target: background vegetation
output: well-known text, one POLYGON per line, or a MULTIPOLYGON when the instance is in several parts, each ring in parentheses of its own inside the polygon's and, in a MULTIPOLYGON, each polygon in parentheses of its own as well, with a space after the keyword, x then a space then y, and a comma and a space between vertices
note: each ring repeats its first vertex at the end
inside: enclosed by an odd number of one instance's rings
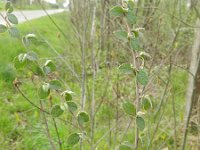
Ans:
MULTIPOLYGON (((8 32, 0 33, 0 92, 0 149, 7 150, 37 149, 41 150, 54 149, 73 149, 94 150, 121 149, 119 150, 140 149, 164 150, 189 149, 196 150, 200 148, 199 139, 199 115, 198 107, 193 108, 187 130, 187 137, 185 134, 186 118, 186 96, 190 72, 191 50, 196 37, 194 33, 198 30, 200 25, 196 24, 199 17, 198 9, 199 1, 188 2, 179 0, 139 0, 133 3, 133 14, 131 18, 134 23, 127 22, 124 16, 113 15, 111 11, 115 7, 126 8, 127 1, 104 0, 100 1, 71 0, 70 11, 16 25, 20 33, 20 38, 11 38, 8 32), (14 65, 14 58, 21 53, 27 53, 31 51, 37 53, 38 58, 37 62, 41 67, 49 59, 53 61, 57 69, 51 74, 44 77, 39 75, 30 69, 17 70, 14 65), (77 104, 77 110, 71 112, 68 107, 61 116, 54 118, 50 115, 44 113, 43 108, 47 111, 52 111, 52 105, 58 105, 62 106, 66 103, 60 92, 69 90, 74 92, 72 101, 77 104), (42 103, 38 90, 43 83, 56 78, 62 84, 62 88, 58 90, 52 90, 42 103), (145 60, 144 66, 148 74, 148 83, 144 85, 136 82, 138 72, 134 70, 143 67, 140 60, 134 65, 132 54, 137 56, 142 55, 145 60), (116 35, 119 30, 128 30, 139 35, 138 41, 132 51, 127 41, 131 36, 116 35), (35 33, 36 37, 28 47, 23 45, 21 37, 35 33), (90 119, 83 124, 77 123, 77 115, 82 111, 86 112, 90 119), (74 133, 80 133, 81 140, 74 144, 70 144, 68 137, 74 133), (132 115, 134 108, 128 109, 123 105, 127 102, 131 102, 131 106, 137 107, 138 103, 141 105, 136 114, 132 115), (20 82, 21 93, 13 84, 14 80, 20 82), (138 123, 134 120, 138 117, 142 117, 146 123, 138 123), (27 101, 26 97, 39 107, 39 109, 27 101), (124 64, 132 64, 133 68, 128 67, 122 68, 124 64), (145 99, 150 103, 142 103, 145 99), (139 47, 140 51, 135 51, 139 47), (55 121, 57 126, 55 129, 55 121)), ((147 77, 142 77, 143 82, 147 77)))

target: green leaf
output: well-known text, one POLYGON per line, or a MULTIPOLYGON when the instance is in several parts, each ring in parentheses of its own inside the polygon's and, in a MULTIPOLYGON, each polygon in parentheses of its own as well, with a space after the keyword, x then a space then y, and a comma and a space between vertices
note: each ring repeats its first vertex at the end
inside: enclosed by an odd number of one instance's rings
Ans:
POLYGON ((27 59, 30 61, 34 61, 38 60, 38 57, 36 53, 32 51, 31 51, 27 53, 26 58, 27 59))
POLYGON ((135 5, 133 1, 134 0, 128 0, 128 7, 131 11, 132 10, 134 9, 134 5, 135 5))
POLYGON ((77 144, 80 140, 80 135, 78 133, 74 133, 70 135, 67 140, 68 145, 73 146, 77 144))
POLYGON ((139 31, 134 30, 132 31, 134 35, 134 38, 138 38, 139 36, 139 31))
POLYGON ((152 104, 150 98, 146 97, 145 96, 142 100, 142 105, 143 109, 148 110, 151 108, 152 108, 152 104))
POLYGON ((126 16, 129 23, 131 24, 135 24, 136 22, 137 17, 135 16, 132 10, 129 10, 126 16))
POLYGON ((7 1, 5 5, 5 10, 7 11, 11 6, 12 5, 11 2, 7 1))
POLYGON ((120 31, 115 31, 114 34, 116 37, 117 38, 120 40, 127 41, 128 39, 127 40, 128 36, 128 33, 124 30, 118 30, 120 31))
POLYGON ((51 114, 53 117, 57 117, 61 116, 64 112, 65 111, 61 109, 60 105, 54 105, 51 110, 51 114))
POLYGON ((78 113, 77 117, 79 124, 81 124, 85 123, 89 121, 89 116, 86 112, 82 111, 78 113))
POLYGON ((113 6, 115 7, 111 8, 110 12, 111 16, 119 17, 124 15, 124 9, 120 6, 113 6))
POLYGON ((27 39, 36 39, 36 35, 34 34, 28 34, 24 37, 27 39))
POLYGON ((16 69, 20 69, 26 66, 27 62, 27 54, 22 53, 20 54, 16 57, 14 59, 14 66, 16 69))
POLYGON ((132 103, 128 102, 124 102, 123 105, 122 105, 124 110, 127 114, 132 116, 136 116, 136 109, 134 105, 132 103))
POLYGON ((140 51, 141 49, 138 38, 136 38, 132 37, 131 39, 130 37, 130 42, 131 48, 135 51, 140 51))
POLYGON ((137 126, 140 131, 143 131, 145 127, 145 122, 143 118, 139 116, 136 117, 136 122, 137 126))
POLYGON ((19 54, 18 56, 14 58, 14 66, 16 69, 20 69, 24 67, 25 67, 26 63, 25 61, 23 62, 19 60, 19 54))
POLYGON ((8 30, 11 37, 18 38, 20 37, 20 33, 18 29, 15 27, 10 27, 12 28, 8 28, 10 29, 8 30))
POLYGON ((126 74, 133 74, 133 69, 131 64, 123 64, 119 66, 119 69, 121 73, 126 74))
POLYGON ((14 24, 18 24, 18 20, 16 16, 13 14, 9 14, 11 13, 7 14, 7 17, 10 23, 14 24))
POLYGON ((136 76, 137 82, 138 82, 143 85, 145 85, 143 86, 147 85, 148 81, 148 75, 145 69, 140 69, 137 74, 136 76))
POLYGON ((18 55, 18 58, 20 62, 25 62, 27 59, 26 60, 27 54, 22 53, 18 55))
POLYGON ((50 93, 49 84, 48 85, 47 83, 43 85, 39 88, 38 93, 39 98, 43 99, 49 96, 50 93))
POLYGON ((4 25, 2 24, 0 24, 0 33, 2 33, 6 32, 8 28, 4 25))
POLYGON ((60 95, 64 96, 66 101, 71 101, 72 99, 72 93, 74 92, 70 91, 67 90, 65 91, 60 95))
POLYGON ((50 73, 51 72, 56 71, 56 66, 53 62, 52 60, 47 60, 44 65, 43 69, 46 74, 50 73))
POLYGON ((67 103, 69 111, 73 112, 77 110, 78 108, 77 104, 75 102, 71 101, 67 101, 67 103))
POLYGON ((121 144, 118 149, 119 150, 132 150, 132 149, 129 145, 123 144, 121 144))
POLYGON ((8 13, 12 13, 14 9, 12 5, 7 11, 8 13))
POLYGON ((18 58, 20 62, 31 61, 36 61, 38 58, 36 53, 32 51, 31 51, 27 53, 22 53, 18 55, 18 58))
POLYGON ((13 7, 11 2, 6 2, 5 6, 5 10, 9 13, 12 13, 13 11, 13 7))
POLYGON ((58 90, 61 89, 62 85, 60 81, 58 80, 54 80, 50 81, 49 85, 50 83, 50 89, 54 90, 58 90))
POLYGON ((44 73, 42 69, 39 65, 37 65, 33 68, 35 69, 32 69, 34 74, 40 76, 44 76, 44 73))
POLYGON ((140 52, 139 56, 143 58, 145 60, 150 60, 151 58, 150 54, 145 52, 140 52))
POLYGON ((17 69, 23 68, 25 65, 25 63, 20 62, 18 58, 18 56, 14 58, 14 67, 17 69))
POLYGON ((28 65, 27 65, 32 72, 36 75, 40 76, 44 76, 44 74, 43 70, 40 66, 38 62, 33 62, 29 60, 28 65))
POLYGON ((35 42, 36 44, 37 39, 35 34, 27 34, 27 35, 23 37, 22 42, 23 40, 24 45, 29 46, 30 44, 35 42))

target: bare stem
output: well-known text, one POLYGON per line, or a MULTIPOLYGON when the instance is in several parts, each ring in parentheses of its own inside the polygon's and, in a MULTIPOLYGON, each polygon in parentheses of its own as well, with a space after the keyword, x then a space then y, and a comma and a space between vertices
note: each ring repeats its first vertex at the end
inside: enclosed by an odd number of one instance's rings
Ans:
MULTIPOLYGON (((53 122, 56 133, 58 140, 59 145, 59 149, 62 150, 62 142, 60 138, 60 135, 58 129, 57 124, 54 118, 52 117, 53 122)), ((50 97, 49 100, 51 107, 52 107, 53 103, 52 105, 52 100, 50 97)))
MULTIPOLYGON (((49 130, 48 122, 46 118, 46 116, 44 112, 44 111, 41 111, 43 115, 45 125, 46 129, 46 133, 49 141, 52 148, 52 150, 56 150, 56 148, 51 137, 49 130)), ((41 100, 40 99, 40 104, 41 110, 43 110, 43 105, 41 100)))

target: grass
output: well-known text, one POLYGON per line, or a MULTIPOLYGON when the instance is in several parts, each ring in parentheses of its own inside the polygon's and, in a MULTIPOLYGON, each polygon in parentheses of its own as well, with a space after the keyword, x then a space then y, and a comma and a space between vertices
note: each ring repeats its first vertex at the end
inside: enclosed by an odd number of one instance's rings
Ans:
POLYGON ((0 1, 0 10, 4 10, 4 5, 6 4, 2 1, 0 1))

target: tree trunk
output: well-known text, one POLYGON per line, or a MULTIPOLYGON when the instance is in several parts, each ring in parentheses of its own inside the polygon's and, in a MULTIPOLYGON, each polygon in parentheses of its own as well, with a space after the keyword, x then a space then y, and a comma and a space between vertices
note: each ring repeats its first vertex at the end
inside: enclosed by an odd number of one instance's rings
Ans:
MULTIPOLYGON (((187 134, 190 121, 191 116, 195 115, 196 114, 195 111, 198 107, 198 100, 200 96, 200 28, 197 28, 195 34, 196 32, 194 44, 192 48, 191 56, 191 60, 189 72, 189 80, 187 92, 186 99, 186 107, 185 118, 185 122, 184 137, 182 147, 183 150, 185 149, 187 134)), ((198 27, 200 24, 200 20, 198 20, 197 23, 198 27)))

